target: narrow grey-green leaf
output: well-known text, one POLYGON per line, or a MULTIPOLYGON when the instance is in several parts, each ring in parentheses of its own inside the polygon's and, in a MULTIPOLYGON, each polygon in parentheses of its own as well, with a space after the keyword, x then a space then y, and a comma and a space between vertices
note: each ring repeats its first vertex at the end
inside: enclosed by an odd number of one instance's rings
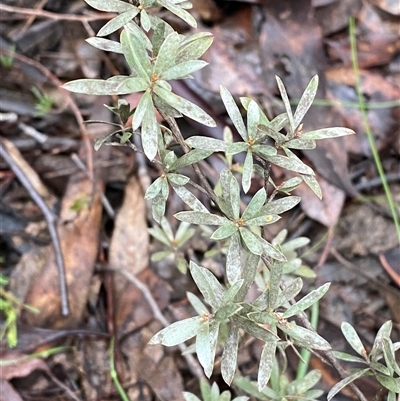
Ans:
POLYGON ((85 2, 94 8, 101 11, 122 13, 123 12, 128 11, 136 7, 131 4, 122 1, 116 0, 85 0, 85 2))
POLYGON ((250 226, 263 226, 275 223, 277 221, 281 218, 279 215, 275 215, 267 214, 269 215, 255 217, 247 220, 245 221, 245 225, 250 226))
POLYGON ((293 149, 315 149, 317 143, 313 140, 309 140, 301 138, 295 138, 286 142, 284 146, 293 149))
MULTIPOLYGON (((138 77, 129 77, 121 81, 117 87, 117 94, 129 94, 144 91, 148 88, 148 84, 146 80, 142 78, 138 77)), ((154 109, 154 106, 148 106, 151 107, 154 109)))
POLYGON ((124 12, 115 17, 109 21, 101 28, 97 34, 97 36, 107 36, 121 28, 134 18, 139 12, 139 8, 135 7, 134 8, 124 12))
POLYGON ((280 283, 282 278, 283 272, 283 264, 281 263, 275 263, 271 266, 270 270, 269 291, 268 307, 271 311, 277 308, 277 301, 280 289, 280 283))
MULTIPOLYGON (((86 38, 86 42, 96 48, 104 51, 108 51, 116 53, 121 54, 123 53, 121 44, 118 42, 112 40, 96 37, 92 37, 87 39, 86 38)), ((126 4, 128 3, 123 3, 126 4)))
POLYGON ((322 199, 322 191, 320 186, 317 180, 314 175, 309 175, 301 174, 302 177, 304 181, 309 187, 317 196, 320 199, 322 199))
POLYGON ((231 235, 228 245, 226 260, 226 271, 228 282, 231 284, 235 283, 237 280, 241 278, 241 274, 242 270, 241 268, 241 264, 240 249, 241 251, 240 234, 236 228, 236 232, 231 235))
POLYGON ((281 261, 286 261, 286 257, 274 247, 267 241, 263 239, 261 239, 262 241, 263 253, 271 257, 276 260, 281 261))
POLYGON ((140 22, 143 29, 147 32, 151 29, 151 21, 147 12, 143 9, 142 9, 140 13, 140 22))
POLYGON ((208 212, 190 211, 185 212, 179 212, 174 215, 178 220, 193 224, 219 225, 223 225, 229 222, 229 220, 222 216, 216 215, 208 212))
POLYGON ((400 375, 400 369, 399 365, 396 361, 394 349, 393 344, 390 339, 389 339, 385 337, 383 339, 382 337, 383 344, 383 348, 384 358, 388 367, 389 368, 397 373, 397 375, 400 375))
POLYGON ((276 75, 276 79, 278 86, 285 108, 289 122, 290 126, 290 132, 292 133, 294 132, 296 128, 292 111, 289 99, 284 85, 281 79, 277 76, 276 75))
POLYGON ((162 177, 159 177, 148 187, 144 196, 145 199, 152 199, 154 198, 160 193, 161 189, 162 180, 166 179, 162 177))
POLYGON ((267 156, 273 156, 277 154, 277 152, 276 148, 273 147, 268 145, 253 145, 251 148, 253 152, 263 157, 267 156))
POLYGON ((238 184, 236 178, 232 177, 230 181, 230 191, 229 196, 230 194, 229 200, 230 204, 233 214, 233 216, 235 220, 239 219, 240 211, 240 201, 241 203, 240 194, 240 188, 238 184))
POLYGON ((238 312, 243 308, 241 305, 233 303, 228 303, 230 304, 225 305, 218 309, 214 316, 215 316, 215 320, 221 323, 225 322, 238 312))
POLYGON ((251 100, 248 106, 247 115, 247 131, 249 138, 255 139, 257 131, 257 124, 259 123, 260 115, 259 108, 257 104, 254 100, 251 100))
POLYGON ((177 52, 180 42, 179 34, 177 32, 173 32, 166 37, 163 42, 159 50, 154 66, 153 70, 153 74, 156 74, 160 76, 164 72, 168 70, 175 65, 175 58, 174 56, 177 52))
POLYGON ((126 59, 131 69, 150 84, 151 62, 145 46, 141 39, 125 28, 121 34, 121 43, 123 52, 126 59))
POLYGON ((221 98, 224 104, 228 114, 232 121, 238 132, 244 141, 248 141, 248 135, 241 114, 237 105, 229 91, 221 85, 220 88, 220 92, 221 98))
POLYGON ((161 73, 160 78, 166 80, 172 80, 188 78, 190 74, 203 68, 209 64, 202 60, 190 60, 174 65, 167 70, 161 73))
POLYGON ((199 107, 193 103, 181 97, 176 95, 162 87, 158 81, 154 88, 154 92, 163 99, 169 104, 183 114, 190 118, 207 126, 214 127, 216 124, 214 120, 204 111, 199 107))
POLYGON ((307 295, 293 305, 282 314, 285 319, 289 317, 294 316, 303 311, 312 305, 320 299, 328 290, 331 284, 328 282, 316 289, 307 294, 307 295))
POLYGON ((260 188, 257 192, 252 198, 248 204, 246 208, 241 217, 245 221, 257 215, 261 208, 264 204, 266 200, 266 193, 264 188, 260 188))
POLYGON ((161 227, 167 236, 171 244, 174 239, 174 235, 171 227, 168 220, 164 217, 161 221, 161 227))
POLYGON ((157 121, 155 115, 154 110, 151 106, 145 113, 142 121, 141 136, 143 149, 145 154, 150 161, 154 160, 156 156, 158 147, 158 135, 161 135, 160 128, 157 121))
POLYGON ((241 316, 237 314, 232 316, 231 321, 237 325, 251 335, 266 342, 276 341, 277 336, 266 330, 254 322, 241 316))
POLYGON ((295 196, 288 196, 283 198, 282 198, 271 202, 266 204, 260 211, 260 215, 273 214, 279 214, 279 215, 293 208, 301 201, 301 197, 295 196))
POLYGON ((231 285, 231 287, 225 292, 223 300, 223 304, 225 305, 229 303, 232 303, 234 298, 235 298, 240 289, 243 284, 244 280, 243 279, 239 279, 231 285))
POLYGON ((237 358, 239 339, 239 328, 235 325, 233 325, 230 331, 227 339, 225 343, 221 360, 221 373, 223 378, 225 382, 229 385, 231 384, 236 370, 237 362, 237 358))
POLYGON ((288 170, 310 175, 314 174, 313 170, 299 159, 297 158, 287 157, 282 155, 276 154, 278 155, 270 156, 264 155, 265 158, 272 163, 278 166, 288 170))
POLYGON ((261 255, 263 252, 263 248, 262 239, 254 234, 248 229, 243 227, 240 227, 239 229, 241 237, 243 241, 249 250, 251 252, 257 255, 261 255))
POLYGON ((213 41, 213 35, 208 32, 198 32, 186 38, 182 41, 176 57, 176 61, 180 63, 186 61, 191 60, 195 60, 201 57, 211 45, 213 41))
POLYGON ((251 184, 251 180, 253 172, 253 158, 251 150, 247 151, 247 152, 245 160, 243 166, 242 181, 242 185, 244 193, 247 193, 250 188, 251 184))
POLYGON ((343 360, 349 362, 354 362, 364 364, 366 363, 365 359, 349 354, 343 352, 337 351, 332 351, 333 355, 338 359, 343 360))
POLYGON ((185 141, 189 147, 200 149, 207 150, 215 152, 224 152, 228 149, 228 144, 225 142, 217 139, 200 136, 192 136, 185 140, 185 141))
POLYGON ((204 159, 209 156, 212 152, 212 151, 200 149, 193 149, 176 160, 170 167, 170 169, 172 169, 176 170, 183 167, 196 163, 204 159))
POLYGON ((331 128, 326 128, 313 131, 310 131, 302 134, 301 137, 303 139, 314 140, 332 138, 349 135, 352 135, 356 133, 352 130, 347 128, 341 127, 329 127, 331 128))
POLYGON ((146 34, 141 27, 140 27, 135 23, 133 21, 129 21, 125 26, 124 29, 128 30, 131 34, 137 37, 138 39, 144 46, 148 51, 153 52, 153 45, 152 43, 146 34))
POLYGON ((171 1, 167 0, 157 0, 158 4, 164 7, 183 20, 192 27, 196 29, 197 25, 196 21, 188 12, 176 5, 171 1))
POLYGON ((286 136, 271 127, 271 123, 270 125, 258 124, 257 128, 260 132, 264 133, 263 137, 268 136, 273 139, 278 143, 281 144, 285 143, 287 140, 286 136))
POLYGON ((216 240, 221 240, 229 237, 233 235, 238 229, 235 223, 231 222, 230 222, 221 226, 216 230, 214 232, 210 238, 216 240))
POLYGON ((208 213, 208 209, 198 200, 194 194, 189 191, 186 187, 173 185, 173 188, 176 193, 189 207, 195 211, 204 212, 204 213, 208 213))
POLYGON ((166 197, 160 193, 159 194, 155 196, 152 200, 152 215, 156 222, 160 223, 162 218, 163 217, 165 213, 166 203, 166 197))
POLYGON ((308 85, 303 94, 297 106, 296 110, 294 114, 294 127, 298 127, 301 122, 312 104, 316 94, 318 86, 319 79, 316 74, 311 80, 308 85))
POLYGON ((297 325, 293 322, 288 323, 284 324, 278 323, 279 327, 282 331, 286 333, 301 346, 308 349, 326 350, 330 350, 331 348, 330 344, 318 334, 303 327, 297 325))
POLYGON ((327 397, 327 401, 329 401, 346 386, 354 381, 359 378, 366 375, 371 370, 368 368, 366 369, 360 370, 347 377, 339 382, 333 386, 329 392, 327 397))
POLYGON ((283 113, 273 118, 273 119, 268 126, 273 130, 277 132, 281 131, 287 124, 289 120, 287 114, 288 113, 283 113))
POLYGON ((167 346, 172 346, 177 345, 186 341, 196 335, 199 329, 202 324, 202 320, 200 316, 189 318, 173 323, 167 327, 163 329, 157 333, 150 339, 149 344, 161 344, 167 346))
POLYGON ((169 247, 171 246, 171 241, 166 234, 160 227, 157 226, 153 228, 149 228, 148 231, 152 236, 169 247))
POLYGON ((289 193, 298 187, 302 182, 303 181, 302 178, 298 177, 293 177, 282 183, 284 185, 280 186, 279 191, 286 193, 289 193))
POLYGON ((73 92, 77 93, 81 93, 91 95, 115 95, 119 94, 118 89, 120 82, 111 80, 93 79, 79 79, 65 83, 62 87, 67 90, 73 92))
POLYGON ((383 386, 387 389, 398 394, 400 394, 400 379, 384 375, 378 372, 376 374, 376 378, 382 386, 383 386))
POLYGON ((384 323, 380 328, 375 338, 373 346, 369 356, 372 360, 377 361, 382 354, 382 347, 383 343, 382 340, 383 338, 387 338, 389 339, 391 334, 392 328, 392 324, 391 320, 389 320, 384 323))
POLYGON ((278 296, 278 297, 276 301, 276 307, 284 306, 288 301, 294 299, 300 292, 303 286, 303 282, 301 278, 299 277, 294 280, 288 285, 284 289, 278 296))
POLYGON ((213 369, 213 361, 211 358, 211 347, 209 333, 209 322, 207 321, 202 323, 197 333, 196 340, 196 351, 198 359, 204 370, 205 374, 208 378, 210 377, 213 369))
POLYGON ((140 100, 136 108, 133 116, 132 127, 133 131, 135 131, 139 128, 142 123, 145 114, 149 112, 149 108, 150 109, 154 107, 151 96, 149 88, 143 95, 140 100))
POLYGON ((366 351, 356 331, 353 327, 353 326, 346 322, 341 323, 341 329, 343 334, 350 345, 358 354, 362 356, 366 355, 366 351))
POLYGON ((322 375, 320 370, 314 369, 306 374, 303 378, 292 381, 287 387, 288 394, 294 394, 298 395, 306 393, 310 389, 316 385, 320 379, 322 375))
POLYGON ((187 184, 190 180, 190 178, 184 175, 175 173, 169 173, 168 172, 167 177, 171 184, 173 184, 177 186, 183 186, 187 184))
MULTIPOLYGON (((241 269, 240 258, 238 256, 239 263, 239 267, 241 271, 241 275, 244 281, 236 297, 235 298, 235 302, 242 302, 244 301, 249 290, 254 281, 254 280, 260 260, 260 256, 249 253, 246 259, 245 264, 243 269, 241 269)), ((240 245, 240 238, 239 240, 239 247, 240 245)))
POLYGON ((276 341, 272 341, 270 342, 266 342, 263 347, 262 352, 260 359, 259 369, 258 374, 258 389, 260 392, 264 389, 268 382, 270 378, 273 366, 275 362, 276 341))
POLYGON ((310 243, 310 239, 306 237, 297 237, 292 240, 288 241, 283 244, 281 248, 284 253, 303 247, 310 243))
POLYGON ((229 145, 226 150, 226 154, 228 155, 232 155, 245 151, 249 148, 249 146, 247 142, 236 142, 229 145))
POLYGON ((198 265, 191 261, 189 267, 193 278, 197 286, 207 302, 214 308, 217 309, 221 307, 224 294, 224 289, 214 275, 208 270, 198 265))
POLYGON ((200 316, 204 314, 204 313, 208 313, 208 309, 207 308, 196 295, 190 292, 188 292, 186 293, 189 301, 195 310, 200 316))

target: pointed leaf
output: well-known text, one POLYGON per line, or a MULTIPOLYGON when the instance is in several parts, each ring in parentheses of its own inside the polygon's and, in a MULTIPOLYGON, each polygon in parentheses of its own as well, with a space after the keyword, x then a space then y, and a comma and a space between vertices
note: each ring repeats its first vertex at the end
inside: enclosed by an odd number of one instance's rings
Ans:
POLYGON ((292 111, 289 99, 285 88, 283 83, 280 78, 276 75, 276 79, 278 86, 285 108, 289 122, 290 126, 290 132, 292 133, 294 132, 296 128, 292 111))
MULTIPOLYGON (((96 48, 104 51, 108 51, 121 54, 123 53, 121 44, 120 43, 115 41, 97 37, 93 37, 86 39, 86 42, 96 48)), ((123 3, 126 4, 128 3, 123 3)))
POLYGON ((172 346, 177 345, 186 341, 196 335, 200 327, 203 323, 201 317, 197 316, 179 321, 174 323, 158 332, 150 339, 149 344, 161 344, 167 346, 172 346))
POLYGON ((316 147, 316 142, 313 140, 309 140, 301 138, 295 138, 285 142, 284 146, 293 149, 315 149, 316 147))
POLYGON ((342 352, 336 351, 332 351, 333 355, 338 359, 343 360, 349 362, 354 362, 364 364, 366 363, 365 359, 352 355, 342 352))
POLYGON ((303 378, 292 381, 287 387, 287 390, 289 394, 294 394, 298 395, 306 393, 306 392, 317 384, 320 379, 322 375, 320 370, 315 369, 307 373, 303 378))
POLYGON ((266 342, 276 341, 277 336, 266 330, 251 320, 245 318, 237 314, 232 316, 231 321, 237 325, 251 335, 266 342))
POLYGON ((189 211, 187 212, 179 212, 174 215, 178 220, 193 224, 217 225, 223 225, 229 222, 229 220, 222 216, 215 215, 208 212, 189 211))
POLYGON ((162 194, 160 193, 152 199, 152 215, 155 221, 159 223, 161 222, 161 220, 165 213, 166 203, 166 197, 162 194))
POLYGON ((257 255, 261 255, 263 252, 263 248, 262 239, 251 232, 251 231, 246 228, 242 227, 239 228, 239 229, 241 237, 246 245, 250 252, 257 255))
POLYGON ((246 221, 247 220, 257 215, 261 208, 264 204, 266 200, 266 193, 264 188, 261 188, 251 199, 242 215, 242 219, 246 221))
POLYGON ((263 347, 262 353, 260 358, 260 362, 258 374, 258 389, 260 392, 264 389, 268 382, 270 378, 273 366, 275 362, 276 341, 272 341, 270 342, 266 342, 263 347))
POLYGON ((238 132, 244 141, 248 141, 248 136, 241 114, 238 107, 229 91, 224 87, 220 85, 220 94, 228 114, 238 132))
POLYGON ((301 122, 312 104, 316 94, 318 86, 319 79, 316 74, 310 81, 301 98, 294 114, 294 127, 298 127, 301 122))
POLYGON ((257 124, 259 123, 260 115, 259 108, 257 104, 254 100, 251 100, 248 106, 247 115, 247 130, 249 138, 255 139, 257 131, 257 124))
POLYGON ((190 60, 179 64, 174 65, 167 70, 161 73, 160 78, 166 80, 172 80, 188 78, 192 73, 201 69, 208 65, 208 63, 202 60, 190 60))
POLYGON ((136 8, 136 7, 130 4, 123 1, 115 0, 85 0, 85 2, 94 8, 101 11, 112 12, 117 12, 119 13, 131 10, 132 8, 136 8))
POLYGON ((282 280, 283 268, 283 264, 281 263, 274 263, 270 270, 269 290, 268 309, 272 311, 272 310, 276 309, 277 305, 277 301, 279 293, 281 278, 282 280))
POLYGON ((249 147, 248 143, 246 142, 236 142, 231 144, 227 147, 226 154, 227 155, 234 155, 241 152, 246 151, 249 147))
POLYGON ((367 375, 367 373, 371 370, 368 368, 366 369, 360 370, 342 380, 338 383, 332 387, 332 388, 329 392, 327 397, 327 401, 329 401, 346 386, 355 380, 363 376, 367 375))
POLYGON ((208 378, 210 377, 213 369, 213 361, 211 357, 211 347, 209 333, 209 322, 207 321, 202 324, 199 328, 196 338, 196 351, 198 359, 204 370, 205 374, 208 378))
POLYGON ((325 295, 324 294, 329 290, 330 284, 329 282, 312 291, 284 312, 283 316, 285 319, 289 317, 294 316, 298 314, 306 309, 312 305, 325 295))
POLYGON ((239 219, 240 211, 240 201, 241 203, 240 194, 240 189, 238 184, 236 178, 232 177, 230 181, 230 200, 229 198, 231 208, 233 212, 233 216, 235 220, 239 219))
POLYGON ((134 18, 139 13, 139 9, 137 7, 131 6, 135 8, 133 8, 127 11, 126 11, 107 22, 100 30, 97 34, 97 36, 107 36, 121 28, 134 18))
POLYGON ((268 214, 268 215, 256 217, 246 220, 245 224, 248 226, 263 226, 275 223, 277 221, 281 218, 279 215, 274 215, 268 214))
POLYGON ((143 29, 147 32, 151 29, 151 21, 147 12, 143 9, 142 9, 140 13, 140 22, 143 29))
POLYGON ((228 281, 231 285, 241 278, 241 271, 242 273, 241 264, 240 252, 241 246, 240 239, 240 235, 236 227, 236 232, 231 235, 228 245, 226 260, 226 272, 228 281))
POLYGON ((180 63, 186 61, 191 60, 195 60, 201 57, 211 45, 213 41, 213 35, 208 32, 196 32, 195 34, 191 35, 183 40, 182 41, 176 57, 176 61, 180 63))
POLYGON ((308 166, 301 161, 300 159, 292 157, 288 157, 281 155, 270 156, 264 155, 265 158, 272 163, 278 166, 288 170, 310 175, 314 174, 313 170, 308 166))
POLYGON ((362 356, 366 355, 366 351, 355 329, 348 323, 347 322, 343 322, 341 326, 341 329, 343 334, 350 345, 358 354, 362 356))
POLYGON ((201 212, 208 213, 208 209, 197 199, 195 195, 188 190, 184 186, 180 186, 172 185, 175 192, 185 203, 187 205, 192 209, 195 211, 201 212))
POLYGON ((186 401, 201 401, 198 397, 191 393, 187 392, 183 392, 183 396, 185 400, 186 401))
POLYGON ((382 386, 383 386, 389 390, 398 394, 400 394, 400 380, 399 378, 395 378, 381 374, 382 373, 377 372, 376 374, 376 378, 382 386))
POLYGON ((260 215, 273 214, 277 214, 279 215, 293 208, 301 201, 301 197, 295 196, 288 196, 277 200, 275 200, 271 202, 266 204, 261 210, 260 215))
POLYGON ((262 240, 263 253, 271 257, 276 260, 281 261, 286 261, 286 257, 274 247, 267 241, 263 239, 262 240))
POLYGON ((127 62, 132 70, 133 71, 148 82, 150 85, 150 79, 149 77, 151 73, 151 62, 144 43, 140 38, 128 30, 124 29, 121 35, 121 43, 123 52, 127 62))
POLYGON ((392 343, 391 340, 386 337, 382 339, 383 343, 383 348, 384 358, 388 367, 389 367, 393 373, 393 371, 397 373, 397 375, 400 375, 400 368, 398 362, 396 361, 394 348, 392 343))
POLYGON ((294 280, 279 294, 277 299, 275 308, 276 307, 284 306, 288 301, 294 299, 300 292, 303 286, 303 282, 301 278, 299 277, 294 280))
POLYGON ((387 338, 389 339, 391 334, 392 328, 392 323, 389 319, 389 321, 385 322, 378 331, 377 335, 376 335, 372 349, 369 356, 373 361, 377 361, 382 354, 382 347, 383 343, 382 340, 383 338, 387 338))
POLYGON ((252 152, 248 150, 243 166, 242 181, 242 185, 244 193, 247 193, 250 188, 251 184, 251 180, 253 171, 253 159, 252 152))
POLYGON ((175 173, 168 173, 167 177, 171 184, 173 184, 177 186, 183 186, 187 184, 190 180, 190 178, 184 175, 175 173))
POLYGON ((277 154, 277 152, 276 148, 273 147, 268 145, 253 145, 251 148, 253 152, 263 157, 273 156, 277 154))
POLYGON ((307 349, 330 350, 331 348, 330 344, 318 334, 303 327, 297 325, 293 322, 284 324, 279 323, 278 325, 281 330, 286 333, 301 346, 307 349))
POLYGON ((133 116, 132 127, 133 131, 135 131, 139 128, 142 123, 145 114, 149 112, 150 109, 154 108, 153 102, 151 96, 149 88, 143 95, 140 100, 136 108, 133 116))
MULTIPOLYGON (((253 283, 256 274, 260 259, 260 256, 249 253, 245 262, 244 267, 241 272, 241 277, 242 275, 244 281, 236 297, 234 301, 239 303, 244 301, 247 294, 250 288, 253 283)), ((239 259, 239 264, 240 262, 240 256, 239 259)))
POLYGON ((333 138, 343 136, 356 134, 353 130, 347 128, 341 127, 330 127, 332 128, 327 128, 314 131, 306 132, 308 133, 303 133, 301 137, 303 139, 315 140, 320 139, 333 138))
POLYGON ((154 109, 151 107, 146 110, 142 122, 141 134, 142 144, 144 152, 147 157, 151 162, 156 156, 158 148, 158 135, 161 135, 160 128, 157 121, 155 116, 154 109))
POLYGON ((208 313, 208 309, 207 308, 196 295, 190 292, 188 292, 186 293, 189 301, 195 310, 200 316, 204 314, 204 313, 208 313))
POLYGON ((231 222, 228 223, 221 226, 215 231, 214 232, 210 238, 216 240, 221 240, 227 238, 231 236, 236 232, 238 231, 238 228, 235 223, 231 222))
POLYGON ((202 267, 197 265, 191 261, 189 267, 193 278, 197 286, 207 302, 214 308, 217 309, 221 307, 224 294, 224 290, 220 283, 210 271, 202 267))
POLYGON ((217 139, 204 137, 202 136, 192 136, 185 140, 188 146, 194 148, 207 150, 215 152, 224 152, 228 149, 228 144, 225 142, 217 139))
POLYGON ((168 0, 157 0, 158 4, 164 7, 183 20, 189 25, 194 28, 198 27, 197 26, 196 20, 186 11, 177 5, 175 5, 172 1, 168 0))
POLYGON ((211 151, 200 149, 193 149, 176 160, 170 167, 171 170, 176 170, 183 167, 196 163, 204 159, 209 156, 213 152, 211 151))
POLYGON ((231 384, 236 370, 237 362, 237 357, 239 341, 239 328, 235 325, 233 325, 230 331, 227 339, 224 346, 221 362, 221 373, 223 378, 225 382, 229 385, 231 384))
POLYGON ((169 104, 183 114, 190 118, 207 126, 214 127, 216 124, 214 120, 205 112, 199 107, 193 103, 181 97, 176 95, 171 92, 160 86, 159 80, 154 87, 154 92, 169 104))
MULTIPOLYGON (((160 76, 164 72, 175 66, 175 59, 174 55, 176 54, 180 44, 180 40, 178 32, 173 32, 167 36, 162 43, 157 56, 155 63, 154 62, 153 74, 156 74, 160 76)), ((167 79, 166 77, 162 79, 167 79)))
POLYGON ((244 279, 239 279, 239 280, 233 283, 229 289, 225 292, 223 300, 223 304, 226 305, 233 302, 233 300, 236 296, 240 289, 243 284, 244 279))

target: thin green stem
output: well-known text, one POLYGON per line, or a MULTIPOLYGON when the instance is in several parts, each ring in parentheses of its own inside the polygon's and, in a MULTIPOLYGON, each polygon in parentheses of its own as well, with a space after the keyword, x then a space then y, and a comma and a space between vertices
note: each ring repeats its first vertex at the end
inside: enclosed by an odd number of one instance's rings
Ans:
MULTIPOLYGON (((303 348, 300 353, 302 358, 299 363, 296 374, 296 379, 301 379, 306 375, 309 368, 309 363, 311 355, 311 352, 304 348, 303 348)), ((311 310, 311 317, 310 322, 314 329, 318 329, 317 328, 319 317, 319 302, 317 302, 312 305, 311 310)))
POLYGON ((111 340, 109 353, 110 353, 109 361, 110 367, 110 374, 116 388, 119 394, 123 401, 130 401, 128 396, 122 386, 118 378, 118 376, 117 372, 115 368, 114 355, 114 350, 115 340, 114 336, 111 340))
POLYGON ((371 150, 375 164, 379 174, 394 222, 399 242, 400 244, 400 226, 396 204, 391 193, 381 161, 376 147, 371 128, 368 121, 367 112, 367 106, 364 100, 361 88, 361 82, 356 43, 355 25, 355 21, 354 17, 350 17, 349 22, 349 35, 351 50, 351 56, 355 78, 355 87, 357 94, 360 112, 361 112, 363 122, 367 137, 371 150))

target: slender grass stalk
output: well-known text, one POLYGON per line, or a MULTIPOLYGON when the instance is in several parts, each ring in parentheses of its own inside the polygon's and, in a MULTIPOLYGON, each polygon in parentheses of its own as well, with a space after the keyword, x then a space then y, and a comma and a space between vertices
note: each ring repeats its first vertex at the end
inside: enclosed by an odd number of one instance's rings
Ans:
POLYGON ((109 358, 110 370, 110 375, 118 392, 120 396, 123 401, 130 401, 130 400, 127 394, 123 388, 118 378, 118 376, 117 372, 115 368, 114 353, 115 338, 114 337, 111 339, 109 352, 110 356, 109 358))
POLYGON ((355 24, 354 16, 349 18, 349 35, 351 51, 351 56, 355 78, 355 87, 359 104, 359 108, 361 113, 364 126, 375 164, 379 174, 394 222, 399 242, 400 244, 400 225, 396 205, 390 190, 382 164, 376 147, 371 128, 368 121, 367 114, 367 106, 364 100, 361 88, 361 83, 356 43, 355 24))
MULTIPOLYGON (((304 348, 303 347, 300 354, 302 358, 303 359, 299 361, 299 363, 296 374, 296 381, 297 379, 301 379, 307 374, 309 367, 309 363, 311 355, 311 352, 304 348)), ((314 329, 317 329, 319 317, 319 302, 316 302, 312 305, 311 310, 311 317, 310 322, 314 329)))

